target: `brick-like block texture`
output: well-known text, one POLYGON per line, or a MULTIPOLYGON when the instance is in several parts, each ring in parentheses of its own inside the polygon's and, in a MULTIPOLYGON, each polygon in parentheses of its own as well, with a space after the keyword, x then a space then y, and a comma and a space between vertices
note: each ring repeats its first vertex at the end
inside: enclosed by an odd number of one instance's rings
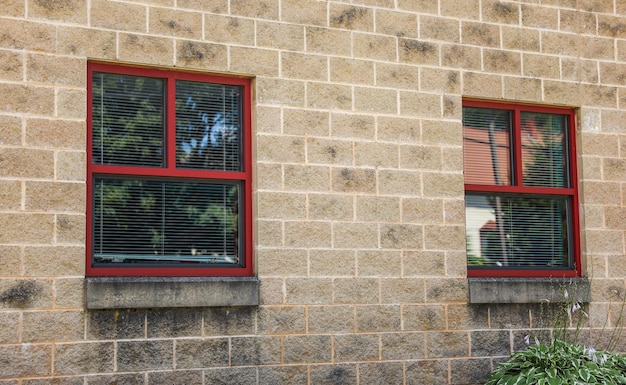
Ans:
POLYGON ((469 304, 465 257, 462 130, 462 98, 474 98, 578 108, 577 152, 581 190, 583 253, 592 287, 589 328, 615 327, 618 318, 610 304, 625 292, 626 212, 626 8, 622 1, 386 0, 360 2, 288 0, 245 0, 35 1, 5 1, 0 10, 0 110, 0 323, 0 379, 13 383, 124 384, 146 383, 277 384, 481 384, 497 362, 523 345, 523 335, 548 324, 539 306, 520 304, 469 304), (254 77, 254 248, 259 286, 258 306, 196 308, 87 310, 85 306, 85 203, 87 91, 86 65, 89 60, 254 77))

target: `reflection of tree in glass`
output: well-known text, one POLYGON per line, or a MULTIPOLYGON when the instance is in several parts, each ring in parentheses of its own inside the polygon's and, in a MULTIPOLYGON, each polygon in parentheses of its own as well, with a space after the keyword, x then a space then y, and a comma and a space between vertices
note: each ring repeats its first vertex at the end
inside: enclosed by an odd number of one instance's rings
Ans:
MULTIPOLYGON (((567 262, 567 234, 566 230, 567 222, 566 200, 562 198, 541 197, 502 196, 501 202, 502 208, 501 220, 505 235, 508 260, 504 261, 501 255, 499 244, 501 240, 497 230, 486 225, 481 231, 481 255, 497 266, 564 266, 567 262)), ((495 206, 495 197, 490 197, 491 206, 495 206)))
MULTIPOLYGON (((96 179, 94 203, 94 252, 101 256, 115 256, 128 262, 140 255, 146 256, 153 255, 151 259, 172 261, 173 257, 209 256, 236 262, 238 249, 238 198, 239 190, 237 185, 172 181, 109 179, 96 179)), ((145 257, 137 260, 145 262, 145 257)))
POLYGON ((151 166, 162 166, 163 160, 163 105, 164 101, 163 92, 163 83, 162 79, 113 74, 95 73, 93 78, 92 103, 93 161, 97 164, 105 164, 151 166))
POLYGON ((233 171, 240 171, 239 151, 240 145, 239 137, 240 115, 239 107, 240 101, 240 88, 204 83, 184 82, 177 82, 176 114, 177 146, 177 164, 185 168, 233 171))
POLYGON ((565 187, 565 176, 567 171, 564 159, 564 119, 562 115, 531 113, 522 113, 522 141, 523 173, 523 182, 525 186, 552 187, 565 187))
MULTIPOLYGON (((176 262, 185 261, 238 263, 239 239, 238 223, 240 184, 210 182, 206 180, 179 179, 175 180, 123 176, 96 177, 94 183, 93 205, 94 262, 176 262)), ((179 81, 176 85, 176 138, 166 138, 164 111, 165 97, 163 79, 126 75, 95 73, 93 78, 92 119, 93 162, 97 164, 151 167, 165 167, 166 143, 176 143, 177 167, 223 171, 240 171, 240 88, 206 83, 179 81)))

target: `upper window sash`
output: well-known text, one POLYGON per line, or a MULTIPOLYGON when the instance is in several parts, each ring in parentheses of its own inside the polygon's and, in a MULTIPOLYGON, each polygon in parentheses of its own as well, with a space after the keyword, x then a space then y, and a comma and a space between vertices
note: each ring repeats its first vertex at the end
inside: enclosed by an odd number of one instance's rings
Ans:
POLYGON ((91 99, 88 107, 90 135, 88 139, 89 153, 89 163, 95 173, 121 173, 153 175, 149 168, 160 168, 189 177, 206 177, 220 179, 244 179, 250 176, 251 167, 250 110, 249 102, 251 97, 249 79, 213 77, 199 74, 133 67, 120 67, 97 63, 90 63, 88 89, 91 99), (141 113, 153 113, 148 123, 138 124, 121 116, 116 123, 118 128, 117 136, 107 142, 106 133, 97 127, 102 121, 102 110, 107 102, 113 103, 123 97, 132 99, 125 108, 133 108, 141 113), (101 91, 97 76, 110 77, 109 82, 117 80, 126 83, 110 90, 109 94, 98 96, 101 91), (132 125, 135 133, 142 134, 140 147, 118 132, 124 124, 132 125), (136 79, 135 86, 127 85, 136 79), (118 152, 110 156, 111 149, 118 152), (119 145, 126 146, 120 152, 119 145))
POLYGON ((574 194, 575 185, 574 180, 575 170, 572 166, 575 162, 575 152, 573 140, 573 113, 569 110, 554 108, 543 108, 520 106, 499 105, 485 102, 464 102, 463 119, 464 141, 464 169, 466 189, 479 191, 574 194))

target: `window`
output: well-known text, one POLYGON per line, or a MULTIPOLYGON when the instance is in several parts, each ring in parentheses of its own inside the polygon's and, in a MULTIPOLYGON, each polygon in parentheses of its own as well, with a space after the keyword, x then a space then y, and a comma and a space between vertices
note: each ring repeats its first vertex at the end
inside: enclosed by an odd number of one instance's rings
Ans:
POLYGON ((578 204, 574 139, 575 135, 574 112, 568 109, 531 107, 472 101, 463 101, 463 132, 467 255, 469 276, 537 277, 571 277, 580 275, 580 264, 578 230, 578 204))
POLYGON ((252 276, 251 223, 251 180, 250 83, 248 79, 211 76, 197 74, 95 63, 88 64, 88 147, 87 276, 252 276))

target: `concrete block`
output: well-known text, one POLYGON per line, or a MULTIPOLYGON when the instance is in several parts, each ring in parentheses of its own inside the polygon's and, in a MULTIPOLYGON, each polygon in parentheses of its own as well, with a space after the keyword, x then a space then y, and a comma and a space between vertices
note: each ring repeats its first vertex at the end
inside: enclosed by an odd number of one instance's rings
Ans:
POLYGON ((424 333, 418 333, 386 333, 381 335, 381 355, 383 360, 409 360, 425 358, 425 351, 426 345, 424 333))
POLYGON ((179 337, 196 336, 201 335, 202 331, 203 316, 202 309, 194 308, 185 308, 181 309, 161 309, 153 310, 151 309, 147 311, 147 338, 153 338, 179 337))
POLYGON ((116 367, 118 371, 140 371, 174 369, 173 352, 173 340, 145 340, 143 341, 121 341, 117 342, 116 367))
POLYGON ((355 318, 354 307, 349 305, 341 305, 337 306, 308 306, 308 331, 314 333, 328 333, 332 332, 347 333, 354 332, 355 328, 355 318))
POLYGON ((233 337, 231 340, 231 366, 242 366, 276 364, 281 362, 282 358, 281 359, 282 338, 275 336, 257 336, 253 337, 233 337))
POLYGON ((374 11, 370 8, 362 6, 351 5, 335 3, 329 3, 329 25, 334 28, 338 28, 359 31, 367 31, 372 32, 374 29, 374 11))
POLYGON ((146 338, 145 326, 146 318, 146 310, 120 310, 116 309, 114 310, 99 310, 87 312, 86 333, 88 339, 106 340, 109 339, 142 339, 146 338))
POLYGON ((371 361, 379 361, 380 337, 376 334, 339 334, 334 337, 334 362, 371 361))
MULTIPOLYGON (((159 35, 172 36, 198 40, 202 39, 203 34, 202 28, 203 22, 201 13, 195 12, 185 12, 181 10, 177 10, 155 7, 149 7, 148 17, 149 23, 148 27, 151 33, 159 35)), ((206 25, 212 25, 217 24, 214 19, 206 25)), ((222 31, 226 36, 226 27, 222 31)), ((212 40, 219 40, 212 36, 212 40)))
POLYGON ((18 345, 4 345, 0 346, 0 360, 3 364, 3 369, 0 373, 0 379, 15 378, 31 376, 46 376, 51 374, 52 368, 52 345, 42 344, 27 344, 22 346, 18 345))
POLYGON ((367 385, 400 385, 404 384, 404 375, 403 364, 400 362, 377 362, 375 363, 361 363, 358 365, 360 378, 360 384, 367 385))
POLYGON ((199 339, 196 338, 192 339, 182 339, 176 342, 175 353, 176 369, 191 369, 195 368, 199 369, 213 367, 223 367, 229 365, 229 342, 228 338, 217 338, 199 339))
POLYGON ((308 373, 307 366, 303 365, 292 365, 288 366, 262 366, 258 368, 258 372, 259 384, 306 384, 308 380, 308 373))
POLYGON ((284 340, 284 363, 326 363, 331 362, 332 353, 331 352, 331 335, 313 335, 299 336, 286 336, 284 340))
POLYGON ((310 373, 311 383, 314 384, 326 385, 343 384, 356 384, 358 378, 356 364, 336 364, 332 365, 311 365, 310 373))
POLYGON ((114 371, 114 342, 95 342, 93 343, 75 343, 59 344, 55 345, 54 366, 55 374, 78 374, 101 373, 110 373, 114 371))
POLYGON ((204 380, 206 384, 223 385, 253 384, 257 383, 257 368, 253 367, 236 367, 234 368, 229 368, 207 369, 204 373, 204 380))

